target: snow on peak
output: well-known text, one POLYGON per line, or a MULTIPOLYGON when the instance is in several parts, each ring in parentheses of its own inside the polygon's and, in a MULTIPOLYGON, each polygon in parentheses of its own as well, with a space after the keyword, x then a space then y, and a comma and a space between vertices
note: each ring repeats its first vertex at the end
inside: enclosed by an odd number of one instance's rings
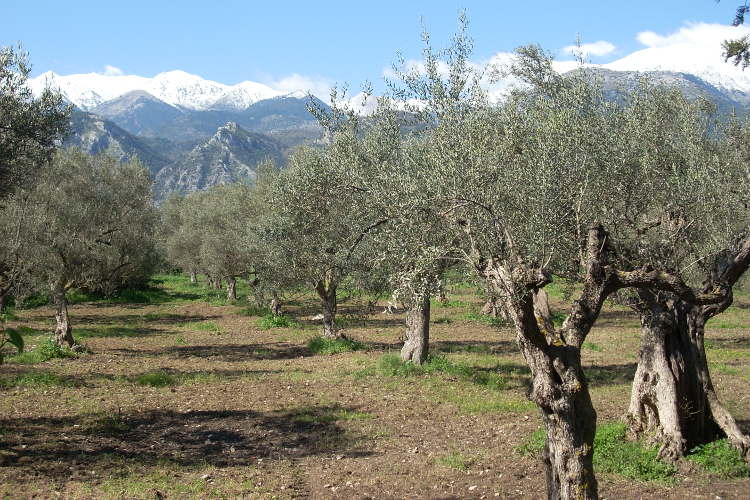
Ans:
POLYGON ((258 101, 287 94, 260 83, 245 81, 231 86, 213 81, 179 70, 161 72, 152 78, 129 75, 89 73, 62 76, 50 71, 29 80, 32 91, 38 94, 47 86, 60 90, 70 102, 85 110, 89 110, 102 103, 134 91, 143 91, 171 105, 191 110, 228 109, 242 110, 258 101))

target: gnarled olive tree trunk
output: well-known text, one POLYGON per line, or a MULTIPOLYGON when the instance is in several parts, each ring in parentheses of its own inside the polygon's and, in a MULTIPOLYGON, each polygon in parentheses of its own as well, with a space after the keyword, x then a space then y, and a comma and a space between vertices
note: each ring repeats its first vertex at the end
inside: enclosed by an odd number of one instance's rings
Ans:
POLYGON ((323 310, 323 335, 328 338, 346 338, 343 334, 337 327, 335 321, 337 310, 337 284, 331 278, 327 278, 318 282, 315 288, 321 301, 321 305, 323 310))
POLYGON ((52 296, 56 311, 55 317, 56 321, 56 326, 53 337, 56 344, 61 347, 75 348, 75 342, 72 333, 68 311, 66 295, 66 289, 63 285, 57 284, 52 287, 52 296))
POLYGON ((420 298, 412 299, 406 314, 406 340, 401 352, 401 359, 405 361, 409 361, 416 364, 422 364, 427 360, 429 345, 430 298, 430 293, 424 293, 420 298))
POLYGON ((236 276, 227 276, 227 300, 237 300, 236 285, 236 276))
POLYGON ((724 285, 724 300, 716 304, 696 305, 675 297, 666 298, 649 291, 639 291, 640 301, 632 306, 640 315, 642 326, 642 341, 638 356, 638 366, 634 379, 628 416, 631 431, 635 436, 647 435, 660 445, 659 457, 673 460, 678 459, 694 447, 714 440, 723 434, 747 458, 750 451, 750 438, 741 431, 732 416, 720 402, 713 386, 709 370, 704 346, 705 324, 712 317, 726 309, 732 302, 731 288, 750 265, 750 240, 731 258, 718 261, 715 271, 703 291, 715 289, 717 285, 724 285))

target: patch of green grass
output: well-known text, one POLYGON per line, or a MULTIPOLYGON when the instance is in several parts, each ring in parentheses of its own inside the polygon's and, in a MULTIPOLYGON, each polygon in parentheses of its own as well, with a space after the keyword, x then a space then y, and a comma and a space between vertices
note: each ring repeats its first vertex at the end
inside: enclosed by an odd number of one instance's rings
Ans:
POLYGON ((257 323, 259 328, 263 330, 266 330, 274 328, 285 328, 300 327, 299 323, 285 315, 279 315, 277 316, 269 313, 262 317, 257 323))
POLYGON ((435 324, 450 324, 453 322, 452 319, 451 319, 447 317, 441 317, 436 319, 432 322, 435 324))
POLYGON ((71 385, 68 381, 61 377, 53 373, 46 371, 35 371, 18 375, 14 377, 0 378, 0 387, 8 388, 17 387, 51 387, 55 386, 60 387, 71 385))
POLYGON ((178 380, 177 377, 163 370, 162 370, 145 373, 140 375, 134 380, 140 385, 155 387, 160 387, 173 386, 178 384, 178 380))
POLYGON ((546 439, 546 432, 544 428, 540 428, 532 433, 526 440, 515 448, 515 450, 519 455, 530 457, 539 455, 544 448, 546 439))
POLYGON ((554 326, 554 327, 558 328, 562 327, 563 323, 567 316, 565 313, 558 311, 554 311, 552 312, 551 313, 551 319, 554 326))
POLYGON ((467 456, 457 452, 453 452, 437 459, 437 463, 446 467, 451 468, 462 471, 467 471, 472 464, 473 463, 473 459, 467 456))
POLYGON ((368 420, 373 418, 373 415, 367 412, 361 412, 347 409, 333 408, 315 408, 313 407, 300 410, 293 415, 292 420, 296 422, 309 423, 332 423, 341 420, 349 421, 354 420, 368 420))
POLYGON ((53 359, 75 358, 79 355, 67 347, 60 347, 54 342, 52 338, 48 337, 39 343, 37 346, 30 350, 8 358, 8 361, 21 364, 32 364, 44 362, 53 359))
POLYGON ((716 371, 724 374, 731 375, 736 375, 740 372, 735 368, 731 367, 724 363, 709 363, 712 371, 716 371))
POLYGON ((18 316, 16 315, 14 310, 10 308, 6 308, 1 314, 0 312, 0 322, 3 321, 13 321, 18 320, 18 316))
POLYGON ((618 422, 601 425, 597 430, 594 445, 594 466, 601 472, 618 474, 628 478, 640 481, 649 481, 672 482, 677 471, 673 465, 663 462, 657 458, 658 450, 657 446, 647 446, 640 442, 627 441, 626 436, 626 424, 618 422))
MULTIPOLYGON (((597 472, 617 474, 632 479, 640 481, 653 481, 669 483, 673 482, 677 470, 673 465, 663 462, 657 458, 658 447, 645 445, 641 442, 627 441, 626 436, 626 424, 619 422, 602 424, 598 427, 594 441, 594 466, 597 472)), ((540 454, 544 447, 546 439, 545 429, 538 429, 526 441, 516 448, 517 453, 528 456, 540 454)))
POLYGON ((458 316, 462 319, 482 323, 492 327, 500 327, 506 324, 503 319, 498 317, 494 317, 475 312, 467 312, 458 316))
POLYGON ((183 335, 177 335, 174 340, 174 343, 177 345, 183 345, 187 344, 187 342, 183 335))
POLYGON ((118 414, 112 415, 113 414, 97 413, 91 416, 87 426, 89 432, 94 434, 117 435, 130 430, 131 426, 126 421, 118 411, 118 414))
POLYGON ((722 439, 717 441, 696 447, 690 453, 687 458, 692 461, 698 464, 705 470, 711 474, 726 479, 733 478, 746 477, 750 477, 750 469, 743 459, 739 451, 730 444, 727 439, 722 439))
POLYGON ((181 385, 208 383, 215 383, 221 380, 222 376, 209 372, 199 372, 175 373, 165 370, 156 370, 138 375, 135 378, 129 377, 123 380, 128 381, 132 381, 140 385, 155 387, 163 387, 181 385))
POLYGON ((387 354, 378 359, 377 370, 382 376, 397 377, 407 377, 423 375, 433 373, 441 373, 459 378, 465 381, 493 389, 502 390, 506 389, 508 385, 504 376, 492 369, 483 369, 465 363, 452 361, 443 356, 431 356, 423 366, 401 360, 398 355, 387 354))
POLYGON ((361 350, 365 349, 365 345, 355 340, 342 338, 338 339, 333 339, 319 336, 310 339, 307 344, 308 348, 316 354, 326 355, 335 354, 346 352, 361 350))
POLYGON ((737 319, 725 318, 719 316, 709 320, 706 324, 706 328, 729 329, 740 329, 748 327, 748 321, 741 321, 737 319))
POLYGON ((602 352, 602 347, 592 342, 586 342, 582 343, 582 348, 586 350, 590 350, 596 352, 602 352))

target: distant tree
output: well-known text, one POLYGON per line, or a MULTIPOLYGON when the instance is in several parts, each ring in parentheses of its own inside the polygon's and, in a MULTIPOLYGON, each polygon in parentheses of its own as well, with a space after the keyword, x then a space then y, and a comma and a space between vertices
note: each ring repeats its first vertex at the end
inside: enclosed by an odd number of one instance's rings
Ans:
POLYGON ((203 230, 198 222, 197 211, 197 199, 193 196, 185 196, 171 195, 160 208, 161 220, 161 227, 159 240, 167 260, 170 264, 188 273, 192 284, 197 284, 197 275, 201 269, 200 249, 202 244, 203 230))
POLYGON ((57 151, 48 169, 43 170, 36 186, 29 192, 28 201, 29 214, 24 230, 21 258, 26 262, 30 274, 38 285, 47 289, 56 308, 56 327, 53 338, 58 345, 76 346, 68 313, 66 293, 74 287, 110 293, 129 277, 145 273, 141 267, 152 263, 156 217, 152 202, 151 182, 147 169, 136 160, 120 164, 116 159, 104 155, 92 156, 77 150, 57 151))

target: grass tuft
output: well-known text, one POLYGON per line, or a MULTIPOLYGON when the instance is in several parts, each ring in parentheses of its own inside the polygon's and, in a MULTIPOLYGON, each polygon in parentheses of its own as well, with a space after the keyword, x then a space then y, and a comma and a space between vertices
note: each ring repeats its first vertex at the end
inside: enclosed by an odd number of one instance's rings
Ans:
POLYGON ((142 374, 136 378, 136 382, 140 385, 155 387, 163 387, 177 385, 178 381, 177 377, 163 370, 159 370, 142 374))
POLYGON ((7 359, 12 362, 23 364, 32 364, 44 362, 53 359, 75 358, 79 355, 67 347, 61 347, 57 345, 51 337, 45 339, 34 348, 7 359))
POLYGON ((438 459, 437 462, 443 466, 451 468, 462 471, 467 471, 473 462, 474 460, 458 452, 454 452, 449 454, 438 459))
POLYGON ((366 346, 360 342, 354 340, 341 338, 339 339, 332 339, 318 336, 309 340, 307 344, 308 348, 316 354, 328 355, 365 349, 366 346))

